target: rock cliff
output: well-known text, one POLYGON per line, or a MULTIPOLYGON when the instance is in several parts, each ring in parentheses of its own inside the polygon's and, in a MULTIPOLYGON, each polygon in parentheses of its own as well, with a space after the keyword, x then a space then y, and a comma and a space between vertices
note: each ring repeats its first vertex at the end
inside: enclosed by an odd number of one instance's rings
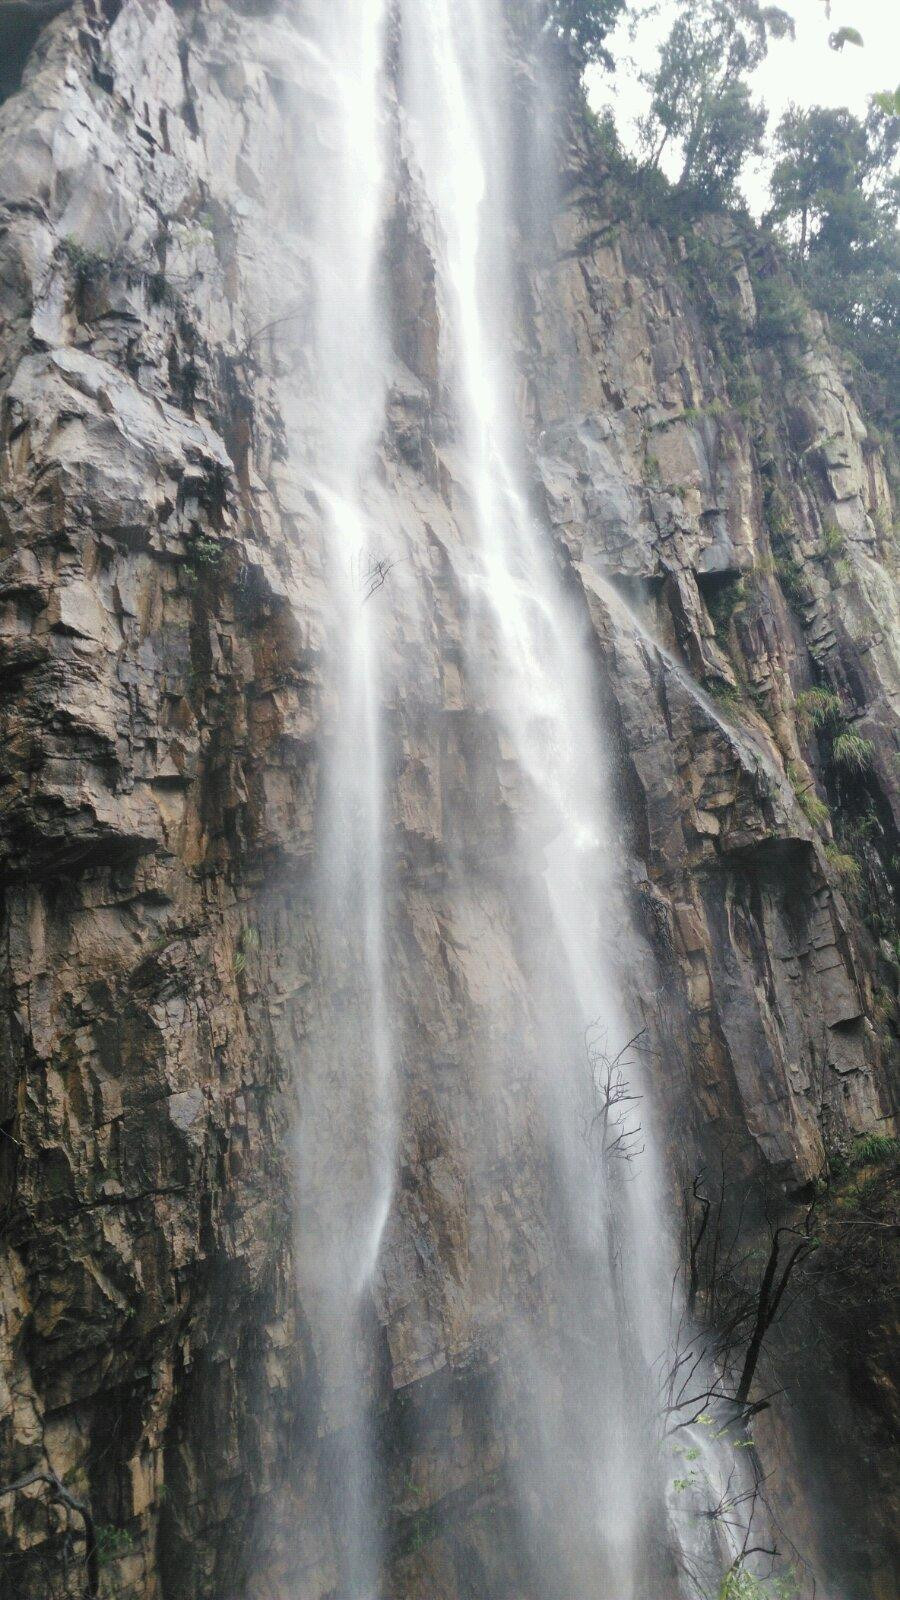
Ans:
MULTIPOLYGON (((322 536, 317 508, 293 466, 290 432, 302 411, 308 271, 294 140, 319 86, 305 77, 288 18, 260 0, 80 0, 48 22, 37 6, 0 5, 27 61, 0 108, 0 596, 3 1041, 0 1059, 0 1485, 52 1471, 96 1523, 101 1595, 173 1600, 328 1594, 335 1579, 315 1486, 339 1458, 316 1410, 317 1370, 291 1261, 291 1129, 297 1065, 320 995, 310 892, 323 709, 322 536)), ((727 1156, 729 1181, 801 1206, 861 1134, 894 1132, 900 952, 893 912, 900 817, 900 626, 892 502, 882 454, 855 405, 827 330, 813 320, 779 340, 763 326, 779 266, 737 223, 714 219, 673 240, 633 218, 610 224, 578 117, 565 152, 553 257, 522 261, 518 359, 536 505, 594 639, 619 803, 621 862, 637 931, 620 955, 641 1007, 667 1130, 673 1185, 727 1156)), ((458 483, 435 352, 439 336, 430 252, 408 203, 402 148, 397 156, 388 271, 398 348, 381 469, 404 507, 405 559, 375 593, 401 693, 389 708, 396 880, 392 950, 408 1004, 401 1187, 371 1316, 382 1354, 370 1388, 391 1496, 390 1539, 397 1597, 532 1594, 505 1571, 507 1438, 485 1426, 482 1400, 509 1381, 490 1358, 507 1299, 527 1301, 550 1270, 518 1055, 527 1011, 508 884, 494 867, 517 796, 515 774, 459 671, 458 483), (494 1119, 486 1124, 465 1072, 483 1024, 485 985, 508 1020, 494 1119), (454 849, 483 864, 478 901, 454 901, 443 864, 454 849), (446 1139, 450 1109, 469 1137, 465 1165, 446 1139), (477 827, 460 824, 462 790, 477 795, 477 827)), ((759 1423, 829 1595, 891 1595, 890 1308, 868 1297, 841 1323, 823 1279, 814 1322, 772 1354, 790 1398, 759 1423), (860 1501, 857 1477, 867 1461, 879 1491, 860 1501)), ((3 1600, 82 1594, 79 1515, 39 1481, 0 1499, 3 1600)), ((832 1273, 849 1254, 830 1218, 832 1273)))

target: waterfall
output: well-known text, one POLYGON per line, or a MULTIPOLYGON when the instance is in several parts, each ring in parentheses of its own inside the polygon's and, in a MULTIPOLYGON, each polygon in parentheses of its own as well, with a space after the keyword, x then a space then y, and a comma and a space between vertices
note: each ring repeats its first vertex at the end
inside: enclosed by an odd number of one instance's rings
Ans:
POLYGON ((516 843, 519 892, 527 893, 540 934, 525 953, 539 1034, 540 1101, 557 1172, 571 1270, 591 1284, 560 1281, 571 1335, 546 1368, 547 1351, 519 1325, 515 1356, 530 1369, 523 1386, 536 1407, 528 1432, 538 1444, 519 1472, 523 1517, 532 1523, 535 1550, 554 1545, 553 1571, 540 1574, 548 1592, 624 1597, 636 1592, 645 1564, 640 1548, 651 1510, 637 1353, 659 1355, 668 1285, 648 1282, 652 1211, 646 1180, 650 1159, 646 1150, 627 1189, 619 1229, 641 1218, 644 1245, 628 1252, 629 1285, 614 1259, 612 1197, 583 1137, 589 1082, 584 1033, 597 1023, 613 1055, 629 1036, 610 952, 622 935, 611 868, 614 849, 584 619, 566 597, 547 532, 529 506, 527 468, 513 401, 514 281, 510 253, 513 225, 507 41, 501 7, 492 0, 409 0, 403 9, 403 95, 412 163, 430 219, 439 278, 447 376, 464 450, 463 482, 471 504, 467 675, 498 718, 521 779, 527 806, 516 843), (573 1469, 586 1485, 581 1517, 556 1541, 548 1532, 573 1469), (618 1307, 612 1337, 601 1338, 598 1307, 618 1307), (566 1434, 578 1427, 578 1449, 566 1434))
MULTIPOLYGON (((514 1000, 485 991, 467 1055, 466 1087, 489 1147, 495 1122, 520 1115, 539 1171, 550 1262, 537 1294, 512 1293, 498 1313, 476 1257, 470 1266, 472 1313, 497 1327, 496 1362, 510 1375, 505 1430, 523 1592, 549 1600, 638 1600, 675 1567, 670 1543, 709 1568, 716 1559, 669 1496, 669 1532, 656 1391, 667 1345, 673 1266, 659 1222, 662 1190, 639 1051, 616 1063, 620 1049, 636 1031, 620 971, 628 927, 588 624, 532 498, 526 439, 516 402, 517 188, 509 46, 503 0, 327 0, 305 9, 304 44, 316 90, 300 155, 308 213, 310 366, 307 411, 293 420, 323 535, 327 688, 323 706, 318 854, 311 895, 318 997, 302 1047, 297 1134, 298 1286, 315 1353, 321 1397, 318 1431, 336 1450, 319 1511, 334 1532, 333 1593, 341 1600, 372 1600, 386 1592, 385 1512, 372 1411, 376 1349, 367 1328, 396 1214, 396 1179, 406 1115, 399 1056, 405 1026, 389 942, 395 870, 390 719, 411 689, 393 659, 382 579, 402 540, 402 513, 376 464, 390 387, 392 330, 379 279, 395 162, 403 164, 418 228, 434 263, 439 339, 435 384, 454 463, 443 493, 454 521, 453 575, 459 602, 459 671, 503 777, 502 823, 489 869, 471 841, 482 821, 470 796, 448 823, 442 851, 447 917, 461 946, 476 922, 487 949, 506 941, 522 979, 514 1000), (496 899, 481 907, 486 869, 496 899), (389 16, 398 27, 399 53, 389 43, 389 16), (503 1078, 517 1054, 515 1088, 503 1078)), ((492 1163, 457 1130, 454 1161, 473 1210, 492 1163)), ((425 615, 429 599, 407 572, 395 600, 425 615)), ((723 1473, 701 1437, 710 1483, 723 1473)))
POLYGON ((391 1028, 386 995, 384 785, 379 705, 382 691, 379 645, 368 604, 382 568, 380 520, 373 507, 373 466, 386 398, 386 322, 378 286, 386 175, 383 91, 385 11, 383 0, 342 0, 309 8, 304 45, 319 94, 308 146, 300 152, 309 210, 311 363, 310 414, 293 422, 307 443, 308 493, 322 515, 324 579, 330 603, 326 613, 327 697, 321 759, 319 846, 311 913, 316 932, 320 1010, 311 1018, 305 1046, 308 1066, 301 1072, 297 1132, 297 1266, 302 1303, 311 1328, 322 1393, 321 1431, 335 1440, 335 1460, 321 1473, 325 1486, 321 1516, 335 1530, 335 1575, 341 1595, 368 1596, 377 1590, 380 1554, 369 1415, 365 1311, 391 1201, 396 1160, 391 1028))

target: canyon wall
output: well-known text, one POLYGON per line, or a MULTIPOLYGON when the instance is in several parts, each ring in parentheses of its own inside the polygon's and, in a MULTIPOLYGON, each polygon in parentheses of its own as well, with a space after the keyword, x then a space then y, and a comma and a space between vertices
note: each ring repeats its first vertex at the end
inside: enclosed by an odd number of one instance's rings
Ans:
MULTIPOLYGON (((287 17, 257 3, 82 0, 35 32, 23 78, 0 106, 0 588, 3 1039, 0 1060, 0 1488, 36 1471, 55 1474, 98 1526, 100 1594, 166 1600, 329 1595, 335 1583, 330 1529, 314 1508, 340 1453, 318 1408, 317 1365, 292 1266, 292 1125, 312 1020, 323 1006, 311 894, 323 715, 323 549, 320 511, 292 460, 290 419, 303 409, 308 266, 302 187, 290 153, 321 92, 287 17)), ((518 365, 536 508, 593 641, 619 816, 619 890, 633 914, 609 930, 654 1080, 674 1191, 702 1167, 800 1208, 861 1134, 894 1132, 900 950, 891 911, 900 818, 900 626, 892 504, 882 456, 844 381, 839 356, 815 318, 780 342, 761 337, 760 286, 778 284, 778 265, 733 220, 712 218, 672 240, 634 218, 605 216, 602 166, 575 113, 561 167, 554 249, 521 265, 518 365), (859 769, 835 759, 836 727, 864 741, 859 769), (838 698, 831 735, 816 726, 814 687, 838 698)), ((401 1179, 370 1314, 379 1356, 369 1383, 387 1482, 393 1588, 402 1597, 538 1596, 510 1565, 509 1462, 521 1445, 515 1377, 493 1358, 504 1317, 545 1297, 554 1274, 525 1065, 535 1047, 507 838, 524 796, 495 726, 460 674, 462 498, 436 356, 440 329, 429 243, 416 223, 399 140, 387 270, 397 349, 381 472, 403 514, 389 541, 404 552, 373 590, 391 666, 392 959, 403 994, 401 1179), (486 1110, 469 1067, 491 1031, 496 1090, 486 1110), (460 853, 481 870, 478 896, 460 897, 446 863, 460 853)), ((897 1483, 890 1480, 890 1311, 869 1288, 841 1327, 825 1282, 817 1319, 772 1354, 787 1394, 758 1425, 828 1595, 890 1597, 897 1483)), ((82 1594, 80 1516, 39 1481, 0 1499, 3 1600, 82 1594)), ((854 1252, 824 1219, 828 1260, 854 1252)), ((521 65, 523 129, 538 90, 521 65)))

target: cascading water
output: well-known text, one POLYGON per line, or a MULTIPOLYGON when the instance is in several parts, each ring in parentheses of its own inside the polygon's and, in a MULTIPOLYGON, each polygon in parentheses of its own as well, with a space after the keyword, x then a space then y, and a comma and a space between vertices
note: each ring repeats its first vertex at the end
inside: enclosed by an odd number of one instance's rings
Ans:
POLYGON ((310 9, 304 46, 319 93, 311 147, 302 152, 302 169, 309 178, 311 355, 310 414, 292 419, 305 444, 308 491, 320 510, 324 537, 323 566, 330 607, 326 618, 329 710, 322 750, 320 845, 313 897, 322 1011, 310 1020, 297 1132, 298 1209, 297 1258, 300 1293, 312 1332, 322 1391, 323 1430, 337 1441, 322 1517, 335 1529, 335 1569, 341 1594, 368 1595, 377 1589, 379 1562, 376 1494, 372 1479, 362 1318, 390 1205, 396 1163, 391 1031, 386 994, 384 929, 386 893, 379 700, 382 691, 378 642, 367 607, 379 536, 372 510, 372 468, 386 397, 385 320, 376 280, 384 218, 385 161, 383 92, 385 5, 378 0, 342 0, 310 9))
MULTIPOLYGON (((514 387, 507 352, 513 347, 508 126, 503 113, 509 97, 501 66, 507 54, 499 7, 489 3, 410 2, 403 11, 404 96, 413 161, 420 174, 423 204, 432 210, 449 376, 465 454, 464 487, 472 499, 467 674, 499 718, 524 784, 529 814, 519 842, 519 891, 529 894, 537 923, 550 917, 543 941, 530 952, 530 984, 541 1041, 541 1093, 547 1134, 559 1172, 572 1264, 589 1273, 595 1294, 609 1302, 618 1296, 608 1252, 607 1198, 581 1137, 586 1081, 580 1033, 599 1017, 612 1037, 624 1037, 599 920, 610 859, 588 659, 582 624, 565 600, 545 534, 529 510, 523 459, 510 406, 514 387), (526 836, 537 821, 544 847, 526 836)), ((640 1483, 642 1452, 627 1425, 636 1390, 625 1328, 601 1351, 584 1326, 582 1349, 553 1377, 567 1387, 559 1417, 569 1429, 577 1412, 574 1389, 593 1417, 576 1454, 596 1507, 596 1525, 571 1529, 556 1562, 585 1593, 629 1594, 645 1507, 640 1483)), ((523 1507, 540 1502, 552 1484, 560 1493, 574 1452, 547 1416, 534 1416, 530 1431, 541 1443, 522 1484, 523 1507)), ((551 1399, 542 1353, 520 1324, 516 1358, 533 1368, 524 1386, 542 1409, 551 1399)), ((569 1315, 583 1322, 575 1297, 570 1296, 569 1315)), ((535 1527, 536 1545, 547 1536, 535 1527)))
MULTIPOLYGON (((526 446, 515 406, 514 164, 509 53, 502 0, 400 0, 390 13, 399 30, 398 106, 387 92, 387 0, 333 0, 310 7, 304 44, 319 91, 314 132, 301 154, 309 216, 312 367, 307 414, 294 419, 324 532, 330 674, 324 722, 318 864, 310 909, 316 925, 319 1009, 308 1022, 298 1123, 298 1276, 322 1388, 321 1432, 336 1441, 336 1458, 320 1512, 335 1531, 335 1591, 341 1600, 372 1600, 384 1591, 386 1553, 363 1312, 378 1285, 405 1116, 395 1063, 405 1019, 389 970, 391 764, 385 720, 405 691, 386 673, 385 606, 367 604, 383 573, 390 523, 402 520, 374 469, 388 390, 389 330, 377 276, 389 206, 386 125, 393 114, 418 226, 434 261, 440 344, 436 377, 455 462, 448 498, 458 536, 453 558, 460 613, 460 670, 479 718, 495 742, 508 791, 506 831, 490 871, 523 984, 515 1044, 523 1060, 555 1263, 536 1297, 501 1308, 498 1363, 513 1374, 511 1412, 495 1426, 513 1437, 508 1469, 527 1593, 545 1600, 623 1600, 648 1594, 662 1562, 654 1545, 674 1539, 695 1566, 715 1559, 687 1532, 665 1531, 654 1371, 666 1352, 672 1269, 658 1226, 660 1203, 648 1115, 643 1115, 642 1152, 617 1182, 615 1160, 589 1136, 610 1057, 629 1034, 616 953, 624 924, 586 619, 569 593, 548 532, 531 506, 526 446), (593 1052, 594 1082, 585 1057, 585 1035, 609 1046, 593 1052)), ((511 1032, 508 1009, 486 988, 480 1021, 472 1027, 466 1076, 486 1132, 508 1098, 500 1039, 511 1032)), ((450 817, 443 851, 448 922, 480 903, 485 877, 463 840, 474 819, 450 817)), ((491 1161, 477 1158, 460 1131, 456 1156, 474 1210, 491 1161)), ((612 1136, 637 1151, 620 1109, 612 1105, 612 1136)), ((628 1092, 643 1094, 633 1060, 628 1092)), ((485 910, 484 936, 500 937, 485 910)), ((426 614, 427 594, 409 602, 426 614)))
MULTIPOLYGON (((540 1038, 541 1100, 557 1171, 570 1269, 587 1281, 558 1285, 574 1337, 552 1353, 553 1375, 544 1372, 547 1353, 519 1327, 516 1357, 532 1367, 523 1387, 544 1410, 555 1387, 562 1427, 536 1414, 529 1432, 541 1442, 520 1483, 526 1520, 551 1486, 564 1494, 566 1474, 574 1469, 587 1485, 581 1521, 558 1544, 553 1582, 562 1592, 626 1597, 641 1584, 647 1563, 642 1552, 655 1486, 648 1476, 640 1359, 657 1359, 664 1342, 669 1281, 652 1245, 654 1205, 650 1150, 645 1149, 614 1227, 602 1153, 598 1172, 583 1138, 587 1078, 582 1037, 599 1018, 608 1041, 627 1039, 611 950, 619 936, 611 871, 613 850, 584 623, 564 594, 547 535, 528 506, 525 464, 511 403, 515 384, 508 356, 514 345, 509 84, 504 80, 508 49, 500 6, 489 0, 431 0, 426 7, 409 0, 403 10, 404 98, 412 157, 430 213, 441 288, 448 385, 453 393, 465 454, 464 485, 471 502, 469 677, 496 712, 524 783, 528 812, 518 842, 519 893, 527 893, 544 936, 525 953, 540 1038), (597 1304, 615 1307, 613 1336, 598 1339, 597 1304), (567 1436, 580 1412, 591 1417, 574 1452, 567 1436), (613 1255, 624 1244, 628 1257, 628 1283, 613 1255)), ((547 1544, 543 1513, 533 1531, 536 1545, 547 1544)))

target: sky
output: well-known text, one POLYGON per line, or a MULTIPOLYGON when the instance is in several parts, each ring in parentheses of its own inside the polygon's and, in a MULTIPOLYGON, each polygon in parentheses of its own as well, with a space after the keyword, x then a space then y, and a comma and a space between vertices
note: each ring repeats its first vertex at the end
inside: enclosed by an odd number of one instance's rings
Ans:
MULTIPOLYGON (((772 41, 768 57, 751 79, 755 96, 769 107, 771 131, 788 104, 847 106, 857 115, 864 115, 870 93, 895 87, 900 79, 900 0, 832 0, 830 20, 823 0, 777 0, 795 18, 796 40, 772 41), (828 48, 828 34, 844 25, 856 28, 863 35, 863 48, 847 45, 839 53, 828 48)), ((632 41, 627 26, 620 26, 607 41, 617 64, 613 75, 592 68, 587 78, 590 102, 597 110, 612 104, 625 147, 633 148, 636 120, 646 108, 648 96, 638 81, 638 71, 653 68, 659 43, 667 35, 678 9, 675 0, 661 0, 657 15, 644 19, 632 41)), ((763 163, 749 165, 743 177, 742 189, 753 211, 758 215, 768 206, 767 179, 763 163)))

